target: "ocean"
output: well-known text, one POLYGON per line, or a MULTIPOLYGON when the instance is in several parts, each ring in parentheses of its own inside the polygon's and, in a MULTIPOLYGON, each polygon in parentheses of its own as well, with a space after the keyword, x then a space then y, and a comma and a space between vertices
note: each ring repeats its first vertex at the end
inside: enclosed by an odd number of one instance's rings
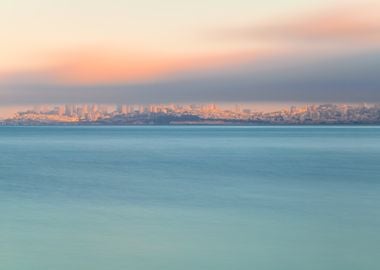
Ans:
POLYGON ((55 127, 0 127, 0 269, 9 270, 148 270, 152 269, 175 270, 244 270, 248 269, 269 270, 380 270, 380 127, 349 126, 312 126, 308 127, 266 126, 159 126, 101 127, 59 126, 55 127))

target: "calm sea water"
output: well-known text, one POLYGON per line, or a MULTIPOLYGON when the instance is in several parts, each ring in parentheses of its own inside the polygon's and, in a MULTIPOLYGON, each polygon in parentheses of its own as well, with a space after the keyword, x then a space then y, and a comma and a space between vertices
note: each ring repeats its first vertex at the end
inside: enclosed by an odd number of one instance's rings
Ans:
POLYGON ((354 269, 379 270, 380 264, 380 128, 374 127, 0 127, 0 269, 11 270, 117 270, 121 269, 210 270, 214 269, 305 270, 349 270, 354 269))

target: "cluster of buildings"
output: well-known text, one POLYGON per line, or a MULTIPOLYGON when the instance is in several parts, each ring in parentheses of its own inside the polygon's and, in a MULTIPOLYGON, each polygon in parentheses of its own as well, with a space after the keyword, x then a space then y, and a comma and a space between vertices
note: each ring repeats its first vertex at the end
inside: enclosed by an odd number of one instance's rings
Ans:
POLYGON ((174 104, 154 105, 133 105, 121 104, 116 106, 92 104, 65 104, 67 105, 50 106, 46 105, 42 106, 37 106, 32 109, 17 113, 13 118, 6 120, 3 124, 25 125, 32 124, 380 124, 380 105, 348 105, 336 104, 314 105, 299 107, 292 106, 288 109, 271 112, 260 112, 249 109, 242 109, 238 104, 232 109, 224 109, 214 104, 203 104, 199 105, 195 104, 183 105, 174 104))
POLYGON ((192 115, 204 119, 249 119, 251 110, 240 110, 237 105, 236 111, 223 110, 214 104, 209 104, 197 105, 193 104, 189 105, 165 104, 161 105, 133 105, 121 104, 110 106, 111 105, 88 104, 67 104, 65 105, 46 105, 36 106, 32 109, 16 113, 14 117, 6 121, 10 122, 27 123, 86 123, 102 121, 112 121, 113 117, 119 119, 123 117, 128 118, 148 119, 154 116, 172 116, 179 117, 185 115, 192 115))
POLYGON ((332 104, 324 104, 322 105, 315 105, 299 107, 292 106, 290 109, 276 112, 262 114, 262 113, 253 114, 251 119, 276 124, 274 123, 285 124, 380 124, 380 105, 368 105, 364 104, 358 105, 332 104))

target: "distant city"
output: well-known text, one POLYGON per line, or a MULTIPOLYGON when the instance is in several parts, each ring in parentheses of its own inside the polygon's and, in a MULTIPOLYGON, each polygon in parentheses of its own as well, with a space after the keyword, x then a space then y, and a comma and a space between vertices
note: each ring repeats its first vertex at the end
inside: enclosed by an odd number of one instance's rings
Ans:
POLYGON ((67 104, 65 105, 47 105, 39 106, 17 113, 11 118, 0 121, 0 125, 116 125, 224 125, 245 124, 249 125, 260 124, 301 125, 336 124, 380 124, 380 105, 368 105, 364 104, 358 105, 332 104, 296 106, 272 112, 261 112, 235 105, 233 109, 227 109, 214 104, 198 104, 180 105, 174 104, 152 105, 134 105, 120 104, 115 106, 94 104, 67 104))

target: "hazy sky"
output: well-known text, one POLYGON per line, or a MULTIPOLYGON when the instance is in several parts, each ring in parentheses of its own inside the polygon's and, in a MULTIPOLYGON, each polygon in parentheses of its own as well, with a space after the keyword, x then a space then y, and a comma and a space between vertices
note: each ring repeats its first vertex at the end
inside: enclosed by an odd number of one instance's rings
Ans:
POLYGON ((14 106, 21 104, 79 102, 123 102, 127 103, 184 102, 338 102, 380 102, 380 77, 377 73, 380 69, 380 5, 378 1, 284 0, 257 1, 253 0, 206 0, 192 1, 170 0, 141 0, 137 1, 119 0, 1 0, 0 5, 0 106, 14 106))

